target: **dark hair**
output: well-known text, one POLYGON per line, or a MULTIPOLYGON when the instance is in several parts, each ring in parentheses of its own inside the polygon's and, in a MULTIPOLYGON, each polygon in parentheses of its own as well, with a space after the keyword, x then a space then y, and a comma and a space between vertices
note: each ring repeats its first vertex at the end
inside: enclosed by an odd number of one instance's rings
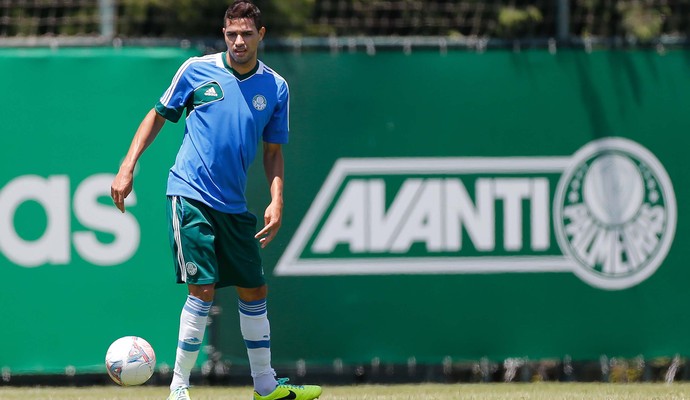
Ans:
POLYGON ((227 20, 230 19, 249 18, 253 20, 257 30, 261 29, 263 25, 261 17, 261 12, 257 6, 250 1, 246 0, 235 0, 234 3, 225 11, 224 26, 225 26, 227 20))

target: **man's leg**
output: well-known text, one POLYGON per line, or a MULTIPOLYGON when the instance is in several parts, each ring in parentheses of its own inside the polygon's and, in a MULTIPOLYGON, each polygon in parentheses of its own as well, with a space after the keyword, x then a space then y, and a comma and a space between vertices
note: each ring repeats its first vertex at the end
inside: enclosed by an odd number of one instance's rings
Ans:
POLYGON ((241 331, 246 345, 255 391, 262 396, 272 392, 278 384, 275 378, 275 372, 271 366, 270 337, 270 326, 267 314, 266 297, 268 288, 264 285, 257 288, 237 288, 238 296, 238 305, 241 331))
POLYGON ((189 294, 182 310, 180 320, 180 325, 173 378, 170 386, 171 392, 180 387, 189 387, 189 380, 191 371, 196 362, 204 335, 208 317, 214 294, 214 285, 198 285, 188 284, 189 294))

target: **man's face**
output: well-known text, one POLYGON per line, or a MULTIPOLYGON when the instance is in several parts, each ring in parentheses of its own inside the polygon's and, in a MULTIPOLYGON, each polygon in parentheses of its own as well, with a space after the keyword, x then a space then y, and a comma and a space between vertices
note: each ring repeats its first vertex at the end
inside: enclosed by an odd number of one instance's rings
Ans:
MULTIPOLYGON (((231 60, 231 66, 236 69, 245 69, 249 70, 254 67, 254 63, 257 58, 257 52, 259 43, 263 38, 265 31, 264 26, 258 31, 252 18, 241 18, 237 19, 226 19, 226 24, 223 30, 225 40, 231 60)), ((237 71, 243 73, 249 71, 237 71)))

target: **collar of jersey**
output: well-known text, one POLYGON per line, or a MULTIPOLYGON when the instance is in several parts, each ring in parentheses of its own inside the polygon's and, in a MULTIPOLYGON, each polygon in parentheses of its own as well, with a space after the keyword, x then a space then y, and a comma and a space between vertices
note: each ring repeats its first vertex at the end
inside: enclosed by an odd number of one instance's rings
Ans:
POLYGON ((257 72, 259 67, 259 62, 258 59, 255 66, 252 70, 245 74, 241 74, 239 73, 235 70, 228 64, 227 58, 228 56, 226 51, 222 55, 223 63, 227 70, 231 72, 238 80, 243 80, 248 78, 257 72))

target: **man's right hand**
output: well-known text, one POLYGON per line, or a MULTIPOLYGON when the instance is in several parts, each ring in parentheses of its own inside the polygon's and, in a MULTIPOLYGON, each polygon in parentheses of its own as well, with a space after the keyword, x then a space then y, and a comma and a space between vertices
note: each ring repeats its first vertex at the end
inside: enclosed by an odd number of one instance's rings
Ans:
POLYGON ((125 208, 124 201, 127 196, 131 193, 133 186, 133 176, 132 172, 120 170, 114 179, 111 185, 111 196, 116 207, 123 213, 125 212, 125 208))

